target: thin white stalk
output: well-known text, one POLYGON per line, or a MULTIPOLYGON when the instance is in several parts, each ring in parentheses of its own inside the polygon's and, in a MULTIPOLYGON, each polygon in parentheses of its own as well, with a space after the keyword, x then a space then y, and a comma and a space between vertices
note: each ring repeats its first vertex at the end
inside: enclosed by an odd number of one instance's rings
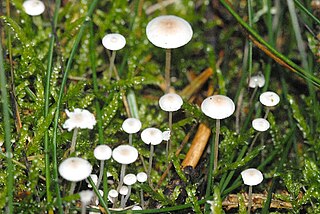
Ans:
POLYGON ((268 113, 269 115, 270 107, 267 107, 266 112, 264 118, 265 119, 267 119, 268 113))
POLYGON ((165 70, 165 75, 166 89, 166 93, 169 93, 170 88, 171 84, 170 78, 171 74, 170 76, 171 58, 171 49, 166 49, 166 55, 165 70))
POLYGON ((124 208, 125 206, 125 195, 121 195, 121 200, 120 204, 121 208, 124 208))
POLYGON ((154 149, 154 145, 150 144, 150 151, 149 162, 148 171, 147 173, 149 185, 152 186, 151 181, 151 175, 150 177, 152 166, 153 157, 154 149))
POLYGON ((129 135, 129 145, 132 145, 132 139, 133 137, 131 133, 129 135))
POLYGON ((168 123, 169 125, 170 137, 168 141, 167 140, 166 149, 167 165, 169 164, 169 158, 171 150, 171 144, 172 128, 172 112, 169 112, 168 117, 168 123))
POLYGON ((113 73, 115 59, 116 55, 116 51, 112 51, 111 57, 110 60, 109 72, 108 79, 110 80, 112 76, 112 71, 113 73))
POLYGON ((220 126, 220 119, 216 119, 216 132, 215 139, 214 158, 214 172, 217 168, 218 164, 218 150, 219 142, 220 126))
POLYGON ((76 143, 77 136, 79 129, 80 128, 74 128, 74 129, 71 145, 70 150, 70 154, 71 154, 75 151, 76 143))
POLYGON ((76 182, 71 182, 70 190, 69 191, 69 195, 73 195, 76 185, 76 182))
POLYGON ((81 208, 81 214, 86 214, 86 204, 84 203, 82 203, 81 208))
POLYGON ((249 191, 248 198, 249 196, 248 209, 248 214, 252 213, 251 212, 252 202, 252 186, 249 186, 249 191))
POLYGON ((124 199, 124 205, 123 203, 124 207, 129 198, 131 193, 131 185, 129 185, 128 188, 128 192, 124 199))
POLYGON ((142 190, 141 188, 140 193, 141 206, 144 210, 145 209, 144 204, 144 197, 143 188, 142 190))
POLYGON ((254 138, 248 150, 249 153, 251 150, 252 150, 253 146, 257 139, 260 134, 260 132, 257 132, 257 133, 254 138))
POLYGON ((123 180, 125 175, 126 168, 126 164, 122 164, 121 169, 120 175, 120 179, 119 184, 117 189, 118 193, 123 184, 123 180))
POLYGON ((106 161, 102 160, 100 162, 100 170, 98 179, 97 183, 96 187, 97 185, 97 188, 98 190, 103 177, 104 163, 106 161))

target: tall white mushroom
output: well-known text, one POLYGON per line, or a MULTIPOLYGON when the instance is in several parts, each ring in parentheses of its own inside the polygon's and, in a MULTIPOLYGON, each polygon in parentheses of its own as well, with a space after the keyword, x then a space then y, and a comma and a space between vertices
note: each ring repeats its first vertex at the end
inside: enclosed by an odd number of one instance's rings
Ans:
POLYGON ((98 145, 94 150, 94 155, 97 160, 100 160, 100 168, 99 177, 97 181, 97 187, 98 189, 101 182, 103 177, 103 173, 105 162, 105 161, 110 159, 112 154, 112 152, 111 148, 107 145, 98 145))
POLYGON ((251 210, 252 202, 252 186, 254 186, 260 184, 263 180, 263 174, 258 170, 254 168, 250 168, 241 172, 241 174, 244 184, 248 185, 249 187, 249 196, 248 209, 248 213, 250 214, 251 210))
POLYGON ((122 128, 125 132, 129 134, 129 145, 132 145, 132 134, 137 133, 139 131, 140 131, 142 125, 140 120, 135 118, 127 118, 122 124, 122 128))
POLYGON ((147 128, 143 130, 141 134, 141 138, 144 143, 148 145, 150 144, 150 151, 149 162, 148 173, 147 171, 150 186, 151 186, 151 182, 150 175, 152 166, 152 162, 154 153, 154 145, 157 145, 161 143, 163 138, 162 136, 162 132, 159 129, 155 128, 147 128))
POLYGON ((72 195, 74 191, 77 182, 85 179, 91 174, 92 170, 92 166, 87 160, 77 157, 72 157, 66 159, 60 163, 58 170, 60 175, 65 179, 72 182, 70 188, 69 195, 72 195))
POLYGON ((214 95, 209 97, 208 97, 202 102, 201 107, 202 112, 209 117, 213 119, 216 119, 216 132, 214 148, 214 170, 218 169, 217 168, 218 158, 218 148, 220 129, 220 120, 226 118, 230 116, 234 113, 235 109, 235 107, 234 103, 229 97, 222 95, 214 95))
POLYGON ((162 15, 164 16, 159 16, 151 20, 148 24, 146 28, 146 34, 149 41, 156 46, 162 48, 166 49, 166 61, 165 72, 166 88, 166 92, 169 92, 170 86, 170 75, 171 53, 171 49, 176 48, 183 46, 188 43, 192 39, 193 31, 190 24, 185 20, 179 17, 172 15, 162 15))
POLYGON ((258 137, 260 133, 266 131, 270 128, 270 124, 266 119, 262 118, 257 118, 252 121, 252 125, 253 129, 256 129, 254 130, 258 131, 253 140, 248 151, 250 152, 252 149, 254 144, 258 137))
POLYGON ((111 33, 105 35, 102 40, 102 43, 105 48, 112 51, 111 57, 110 59, 109 74, 108 78, 110 79, 112 75, 112 72, 114 68, 114 64, 116 55, 116 51, 117 51, 121 49, 125 46, 126 42, 126 41, 123 35, 116 33, 111 33))
MULTIPOLYGON (((144 172, 140 172, 135 176, 137 177, 137 181, 141 183, 142 183, 146 182, 148 178, 146 173, 144 172)), ((141 187, 140 192, 140 197, 141 203, 141 207, 144 208, 144 197, 143 190, 141 187)))
POLYGON ((132 174, 127 174, 124 178, 124 185, 125 183, 128 187, 128 193, 127 193, 125 198, 124 199, 123 203, 121 203, 121 206, 124 207, 130 196, 131 192, 131 188, 132 188, 131 186, 137 182, 137 178, 136 175, 132 174))
POLYGON ((118 189, 120 189, 123 184, 123 179, 125 174, 126 168, 127 165, 133 163, 138 157, 138 152, 136 148, 130 145, 120 145, 113 150, 112 154, 112 158, 119 163, 122 164, 121 168, 120 179, 118 189))
MULTIPOLYGON (((159 99, 159 105, 162 110, 165 111, 169 112, 169 125, 170 135, 172 135, 172 112, 174 111, 178 111, 181 107, 183 103, 183 101, 181 97, 177 94, 175 93, 168 93, 164 95, 159 99)), ((169 162, 168 160, 171 149, 171 142, 169 137, 169 140, 167 140, 166 148, 167 164, 169 164, 169 162)))
POLYGON ((125 197, 128 193, 129 192, 129 188, 126 186, 124 185, 120 188, 119 192, 121 196, 121 202, 120 204, 121 208, 124 208, 125 204, 125 197))

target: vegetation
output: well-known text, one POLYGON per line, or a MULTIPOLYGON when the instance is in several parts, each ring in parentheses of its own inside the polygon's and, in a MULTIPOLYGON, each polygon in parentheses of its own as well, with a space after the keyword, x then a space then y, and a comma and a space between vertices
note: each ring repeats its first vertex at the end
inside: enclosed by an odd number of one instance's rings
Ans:
MULTIPOLYGON (((205 0, 153 1, 136 0, 44 1, 47 10, 39 16, 30 16, 25 13, 22 0, 0 1, 0 82, 1 86, 0 143, 0 210, 6 213, 60 213, 81 211, 80 191, 92 188, 100 202, 96 207, 94 201, 87 206, 87 210, 106 213, 246 213, 248 202, 248 187, 243 184, 240 173, 247 168, 257 168, 263 173, 264 181, 253 189, 252 212, 267 213, 320 213, 320 58, 320 0, 315 0, 209 1, 205 0), (122 144, 128 144, 128 134, 121 128, 124 120, 129 117, 138 118, 142 124, 142 130, 154 126, 162 131, 169 130, 168 113, 160 109, 158 100, 165 92, 165 51, 151 44, 147 38, 145 29, 150 19, 167 14, 176 15, 188 21, 193 28, 193 38, 185 46, 172 50, 171 69, 172 88, 184 101, 181 109, 173 113, 170 157, 167 161, 165 141, 154 147, 153 165, 149 182, 132 184, 131 194, 124 210, 120 208, 120 201, 113 206, 107 198, 108 189, 116 189, 119 182, 121 165, 112 159, 107 161, 101 188, 105 195, 100 194, 92 178, 76 183, 74 194, 69 194, 71 182, 64 180, 58 173, 59 164, 71 155, 89 160, 93 167, 93 174, 99 174, 100 161, 94 157, 93 150, 98 144, 106 144, 112 149, 122 144), (200 108, 201 102, 207 97, 214 94, 226 95, 232 99, 236 107, 235 114, 221 121, 218 167, 213 171, 214 141, 218 123, 203 114, 200 108), (86 109, 94 114, 97 122, 93 129, 78 129, 76 151, 69 154, 73 134, 62 126, 68 118, 65 109, 72 111, 77 108, 86 109), (120 33, 126 38, 126 46, 116 53, 114 73, 109 74, 111 52, 102 46, 101 40, 108 33, 120 33), (268 108, 259 103, 259 95, 266 91, 276 92, 280 97, 280 103, 274 107, 268 108), (251 126, 252 119, 265 116, 270 124, 270 129, 258 134, 251 126), (190 163, 187 153, 192 142, 206 146, 203 152, 191 154, 200 158, 198 163, 190 163), (248 88, 248 80, 259 73, 264 75, 265 83, 263 88, 248 88), (144 210, 131 211, 132 205, 141 205, 141 189, 145 202, 144 210), (113 176, 106 178, 107 171, 113 176)), ((139 151, 139 158, 125 169, 127 173, 147 172, 150 153, 149 148, 140 138, 140 133, 132 135, 133 146, 139 151)))

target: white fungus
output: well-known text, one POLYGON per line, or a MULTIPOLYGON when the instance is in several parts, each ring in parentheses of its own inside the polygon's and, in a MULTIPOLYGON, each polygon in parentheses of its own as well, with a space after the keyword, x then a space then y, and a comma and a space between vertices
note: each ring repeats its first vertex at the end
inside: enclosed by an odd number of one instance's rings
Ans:
POLYGON ((147 37, 151 43, 158 47, 166 49, 178 48, 186 44, 192 39, 193 31, 189 23, 185 20, 179 17, 172 15, 162 15, 164 16, 159 16, 151 20, 148 24, 146 28, 146 33, 147 37))
POLYGON ((254 186, 260 184, 263 180, 263 174, 258 170, 254 168, 250 168, 241 172, 241 174, 244 184, 251 186, 254 186))
POLYGON ((128 145, 120 145, 113 150, 112 154, 112 158, 119 163, 124 164, 130 164, 134 162, 138 157, 138 153, 137 149, 132 146, 128 145))
POLYGON ((142 207, 136 205, 132 207, 132 210, 142 210, 142 207))
POLYGON ((271 91, 267 91, 267 92, 262 93, 259 98, 260 102, 264 105, 268 107, 272 107, 276 105, 280 102, 280 98, 276 93, 271 91))
POLYGON ((141 138, 144 143, 148 145, 148 144, 157 145, 161 143, 163 139, 162 133, 159 129, 155 128, 147 128, 143 130, 141 134, 141 138))
MULTIPOLYGON (((88 175, 90 176, 94 184, 97 185, 98 177, 96 174, 92 174, 88 175)), ((90 181, 86 180, 87 183, 89 188, 92 188, 92 185, 88 182, 90 181)))
POLYGON ((108 193, 108 199, 113 203, 114 203, 116 198, 117 198, 119 194, 117 190, 113 189, 111 189, 108 193))
POLYGON ((137 179, 136 175, 132 174, 128 174, 126 175, 125 175, 123 180, 124 184, 128 185, 129 186, 130 186, 136 183, 137 179))
POLYGON ((142 125, 139 119, 133 118, 127 118, 122 124, 122 128, 126 133, 131 134, 136 133, 140 130, 142 125))
POLYGON ((111 158, 112 152, 111 148, 107 145, 98 145, 94 150, 94 155, 97 160, 107 160, 111 158))
POLYGON ((112 34, 108 34, 103 37, 102 42, 103 45, 106 49, 116 51, 121 49, 125 46, 126 42, 125 38, 121 34, 115 33, 110 33, 112 34))
POLYGON ((164 131, 163 130, 162 135, 164 141, 169 141, 171 136, 171 134, 170 130, 166 130, 168 131, 164 131))
POLYGON ((257 118, 253 120, 252 123, 252 127, 257 131, 263 132, 269 129, 270 128, 270 124, 266 119, 262 118, 257 118))
POLYGON ((215 119, 222 119, 226 118, 230 116, 234 113, 235 109, 235 107, 234 103, 229 97, 222 95, 215 95, 208 97, 202 102, 201 107, 202 112, 209 117, 215 119))
POLYGON ((147 174, 144 172, 139 172, 136 176, 138 181, 141 183, 148 181, 147 180, 147 174))
POLYGON ((23 5, 22 5, 26 13, 31 16, 37 16, 42 14, 45 10, 45 6, 43 2, 38 0, 27 0, 23 2, 23 5))
POLYGON ((80 192, 79 193, 81 202, 84 204, 89 204, 91 200, 94 195, 94 193, 90 190, 85 190, 80 192))
POLYGON ((256 75, 250 77, 249 82, 249 87, 252 88, 260 87, 260 88, 264 86, 265 84, 265 79, 262 73, 260 73, 256 75))
POLYGON ((127 195, 128 193, 128 187, 126 186, 122 186, 119 191, 120 194, 123 195, 127 195))
POLYGON ((93 129, 94 125, 96 124, 96 120, 93 114, 88 111, 88 110, 76 108, 73 112, 70 112, 66 109, 65 111, 68 117, 69 117, 65 122, 63 125, 63 128, 68 129, 68 131, 70 131, 75 128, 79 128, 84 129, 88 128, 89 129, 93 129))
POLYGON ((77 182, 85 179, 91 174, 92 170, 92 166, 87 160, 77 157, 70 157, 72 158, 68 158, 61 162, 58 169, 60 176, 69 181, 77 182))
POLYGON ((183 103, 183 101, 181 97, 178 94, 174 93, 168 93, 164 95, 159 99, 159 105, 162 110, 165 111, 171 112, 176 111, 180 109, 183 103))

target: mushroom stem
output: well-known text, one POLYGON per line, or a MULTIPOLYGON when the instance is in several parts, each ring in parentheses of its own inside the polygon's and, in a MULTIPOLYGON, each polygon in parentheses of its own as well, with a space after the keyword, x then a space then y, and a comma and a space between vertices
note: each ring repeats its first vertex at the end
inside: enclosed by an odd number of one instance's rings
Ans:
POLYGON ((123 195, 121 195, 121 198, 120 207, 123 208, 125 207, 125 196, 123 195))
POLYGON ((131 185, 129 185, 128 188, 128 192, 124 199, 123 203, 123 207, 122 208, 124 207, 130 196, 131 192, 131 185))
POLYGON ((259 131, 255 136, 248 150, 249 153, 252 149, 253 147, 253 146, 257 139, 260 133, 259 131))
POLYGON ((76 143, 77 136, 79 129, 80 128, 74 128, 74 129, 71 145, 70 150, 70 154, 71 154, 75 151, 76 143))
POLYGON ((141 206, 144 210, 145 207, 144 206, 144 197, 143 188, 142 190, 141 188, 140 193, 141 206))
POLYGON ((69 191, 69 195, 73 195, 76 185, 76 182, 71 182, 70 190, 69 191))
POLYGON ((151 177, 150 177, 152 165, 153 157, 154 149, 154 145, 150 144, 150 151, 149 162, 148 171, 147 173, 149 185, 152 186, 151 181, 151 177))
POLYGON ((258 87, 255 87, 255 88, 250 98, 248 106, 249 110, 251 108, 253 100, 255 96, 258 89, 258 87))
POLYGON ((119 191, 123 184, 123 179, 125 175, 126 168, 126 164, 122 164, 121 168, 120 177, 119 185, 117 191, 119 191))
POLYGON ((264 119, 266 119, 269 113, 270 109, 268 106, 265 113, 264 119))
POLYGON ((132 137, 133 139, 131 132, 129 135, 129 145, 132 145, 132 137))
POLYGON ((249 193, 248 198, 249 196, 248 209, 248 214, 252 213, 251 212, 252 202, 252 187, 250 184, 249 189, 249 193))
POLYGON ((169 157, 171 150, 171 144, 172 128, 172 113, 173 112, 169 111, 168 121, 169 125, 170 137, 168 141, 167 140, 166 149, 167 165, 169 164, 169 157))
POLYGON ((166 49, 166 55, 165 70, 165 75, 166 89, 166 93, 168 93, 170 89, 171 83, 170 79, 170 75, 171 59, 171 49, 166 49))
POLYGON ((219 142, 220 126, 220 119, 216 119, 216 133, 215 138, 214 153, 214 172, 217 168, 218 162, 218 148, 219 142))
POLYGON ((104 160, 101 160, 100 163, 100 170, 98 179, 97 183, 98 184, 96 185, 98 189, 99 187, 103 177, 104 164, 104 160))
POLYGON ((112 76, 113 69, 116 55, 116 51, 112 51, 111 57, 110 59, 109 74, 108 79, 109 81, 112 76))
POLYGON ((81 208, 81 214, 86 214, 86 204, 84 203, 82 203, 81 208))

